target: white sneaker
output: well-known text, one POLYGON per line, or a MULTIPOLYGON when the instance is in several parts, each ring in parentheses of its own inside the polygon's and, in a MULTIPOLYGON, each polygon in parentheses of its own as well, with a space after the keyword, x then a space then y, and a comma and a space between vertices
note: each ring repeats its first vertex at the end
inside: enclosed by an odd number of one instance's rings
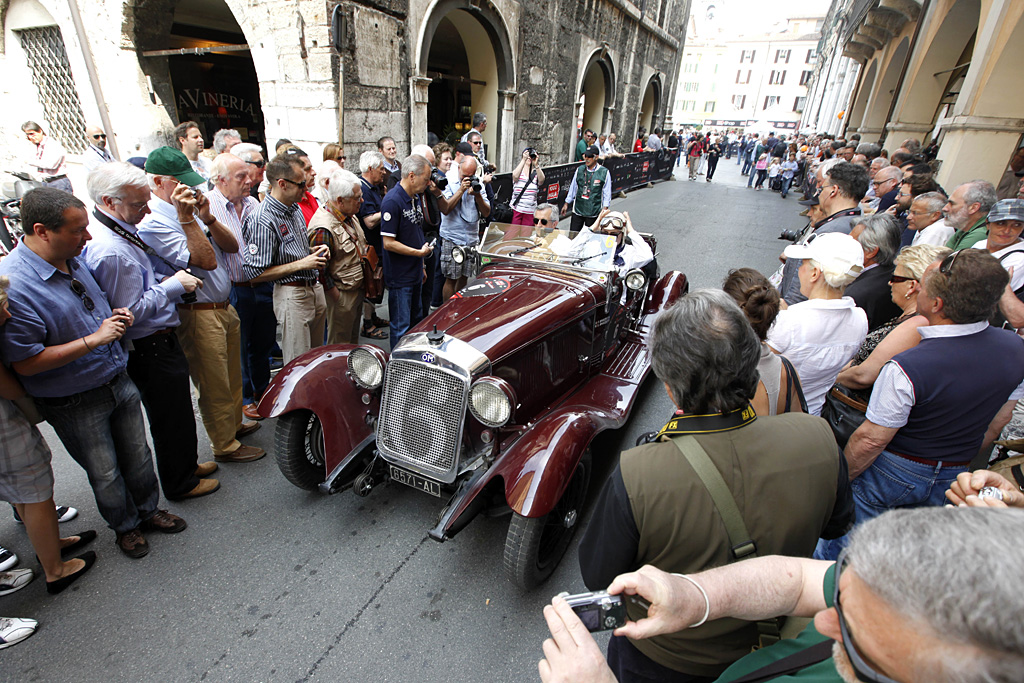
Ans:
POLYGON ((28 568, 22 568, 4 572, 0 572, 0 597, 17 591, 29 584, 34 579, 34 573, 32 569, 28 568))
MULTIPOLYGON (((55 508, 58 519, 58 522, 62 523, 72 520, 78 516, 78 510, 72 507, 59 505, 56 505, 55 508)), ((12 508, 15 520, 19 524, 24 524, 14 506, 12 504, 12 508)))
POLYGON ((38 625, 37 621, 31 619, 13 618, 0 618, 0 650, 9 647, 29 637, 35 632, 38 625))
POLYGON ((9 550, 1 546, 0 547, 0 572, 5 571, 16 565, 19 560, 16 554, 9 550))

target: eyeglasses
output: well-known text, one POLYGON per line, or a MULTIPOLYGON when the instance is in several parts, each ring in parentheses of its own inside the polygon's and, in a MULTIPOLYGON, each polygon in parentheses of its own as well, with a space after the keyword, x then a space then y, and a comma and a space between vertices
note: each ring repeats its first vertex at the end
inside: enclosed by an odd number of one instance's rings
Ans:
POLYGON ((896 284, 906 282, 917 282, 918 278, 909 277, 893 275, 890 278, 889 284, 896 284))
POLYGON ((254 166, 258 168, 262 168, 266 166, 266 161, 261 159, 262 160, 256 161, 246 161, 246 163, 254 166))
POLYGON ((941 263, 939 267, 939 272, 944 275, 949 274, 953 264, 958 256, 962 250, 953 253, 946 257, 941 263))
POLYGON ((281 178, 277 180, 280 180, 286 182, 301 188, 305 188, 307 183, 303 182, 295 181, 285 178, 281 178))
POLYGON ((478 145, 482 144, 482 141, 480 140, 476 140, 478 141, 472 141, 471 144, 474 145, 478 145))
POLYGON ((545 226, 549 225, 549 220, 547 219, 541 219, 533 218, 533 225, 537 225, 539 224, 545 226))
POLYGON ((95 307, 95 303, 88 294, 83 284, 76 279, 72 278, 70 285, 72 290, 82 301, 87 311, 93 311, 95 307))
POLYGON ((102 139, 107 139, 107 136, 104 134, 96 134, 98 135, 93 135, 91 136, 92 138, 97 140, 102 139))
POLYGON ((833 606, 837 613, 842 639, 842 645, 859 680, 871 683, 897 683, 894 680, 874 670, 864 659, 855 647, 840 604, 840 576, 846 565, 847 559, 847 550, 843 549, 837 560, 835 576, 835 587, 833 601, 833 606))

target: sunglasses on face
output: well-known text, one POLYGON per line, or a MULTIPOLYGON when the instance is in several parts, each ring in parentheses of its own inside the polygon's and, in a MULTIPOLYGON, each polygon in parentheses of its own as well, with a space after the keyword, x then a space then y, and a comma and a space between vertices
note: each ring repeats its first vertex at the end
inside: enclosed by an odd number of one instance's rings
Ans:
POLYGON ((97 140, 102 139, 107 139, 107 136, 104 134, 96 134, 98 135, 93 135, 91 136, 92 138, 97 140))
POLYGON ((277 180, 280 180, 286 182, 293 185, 297 187, 305 188, 307 183, 292 180, 285 178, 281 178, 277 180))
POLYGON ((840 577, 847 564, 847 552, 845 548, 840 554, 836 562, 835 583, 835 588, 833 600, 833 606, 836 611, 842 636, 842 645, 850 661, 858 680, 873 683, 898 683, 892 679, 876 671, 861 655, 857 650, 854 644, 840 604, 840 577))
POLYGON ((258 168, 264 168, 266 164, 266 161, 261 159, 262 160, 256 161, 246 161, 246 163, 254 166, 258 168))
POLYGON ((480 140, 471 142, 472 145, 478 145, 482 144, 482 141, 478 141, 480 140))
POLYGON ((890 284, 896 284, 906 282, 916 282, 919 280, 917 278, 902 276, 892 275, 890 279, 890 284))
POLYGON ((533 218, 533 225, 537 225, 539 224, 545 226, 549 225, 549 220, 547 219, 541 219, 533 218))
POLYGON ((93 311, 95 307, 94 302, 88 294, 83 284, 76 279, 72 278, 70 285, 72 290, 82 301, 87 311, 93 311))

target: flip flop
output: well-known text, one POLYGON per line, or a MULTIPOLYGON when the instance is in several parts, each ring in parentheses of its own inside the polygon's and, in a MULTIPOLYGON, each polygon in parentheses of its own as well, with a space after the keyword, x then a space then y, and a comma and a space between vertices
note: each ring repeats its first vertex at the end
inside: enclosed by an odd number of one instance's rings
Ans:
POLYGON ((361 336, 376 340, 381 340, 389 338, 389 329, 372 326, 369 328, 363 326, 361 336))

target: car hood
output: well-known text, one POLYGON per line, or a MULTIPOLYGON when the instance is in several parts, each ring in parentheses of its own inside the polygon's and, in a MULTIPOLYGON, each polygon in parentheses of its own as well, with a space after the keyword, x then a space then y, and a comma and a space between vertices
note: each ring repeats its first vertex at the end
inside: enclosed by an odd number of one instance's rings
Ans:
POLYGON ((605 298, 603 286, 580 275, 540 269, 498 267, 489 267, 464 289, 416 326, 413 331, 428 332, 434 327, 471 345, 494 362, 536 339, 543 337, 583 314, 605 298))

